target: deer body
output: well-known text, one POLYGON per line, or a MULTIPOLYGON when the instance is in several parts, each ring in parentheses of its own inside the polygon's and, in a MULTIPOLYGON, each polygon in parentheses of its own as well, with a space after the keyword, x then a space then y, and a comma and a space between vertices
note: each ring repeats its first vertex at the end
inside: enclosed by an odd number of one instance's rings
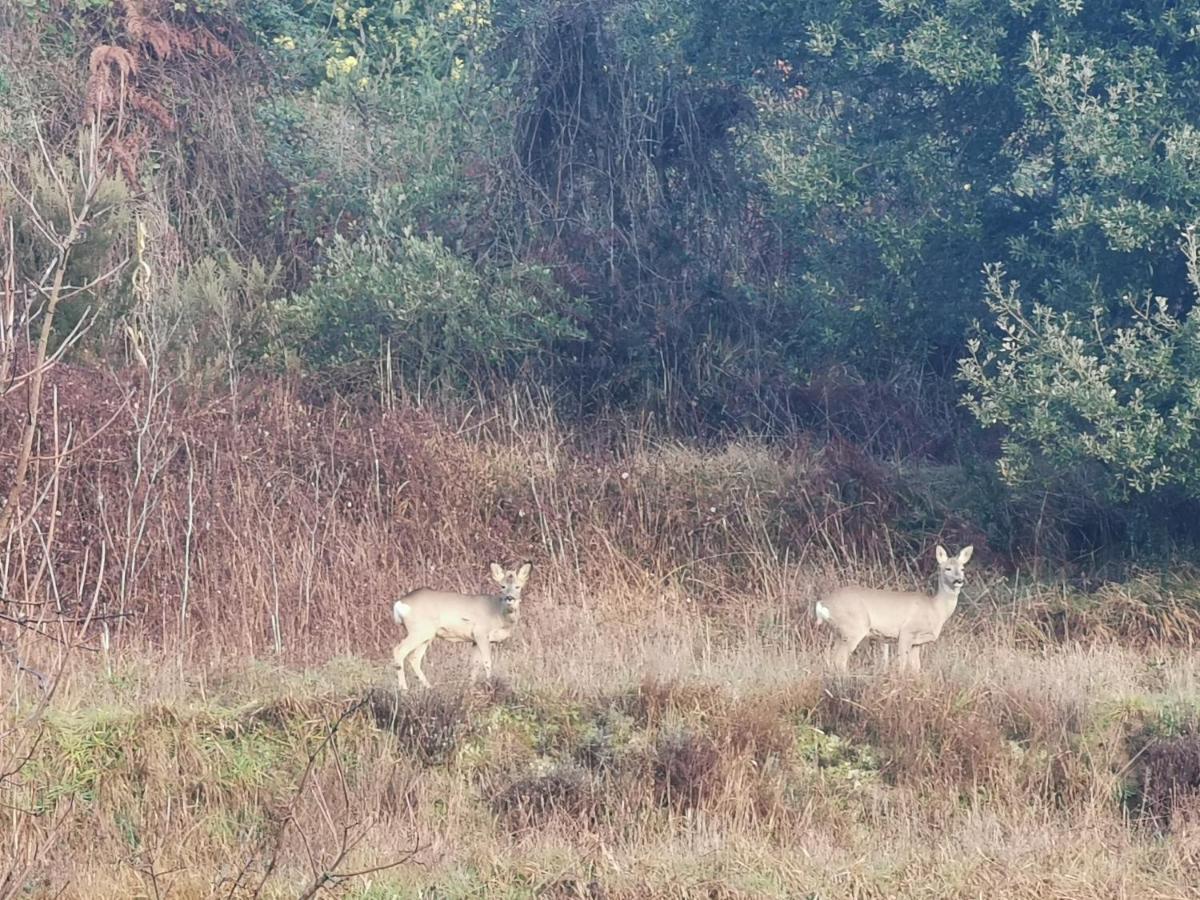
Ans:
POLYGON ((469 595, 424 588, 411 592, 395 602, 393 610, 394 621, 405 626, 407 632, 403 641, 394 647, 393 656, 400 690, 408 690, 404 667, 407 660, 423 686, 430 684, 422 670, 422 662, 430 644, 438 638, 452 642, 470 642, 475 648, 471 677, 476 678, 481 668, 490 676, 492 664, 491 645, 508 639, 520 618, 520 594, 532 567, 528 562, 515 571, 505 571, 493 562, 490 573, 503 590, 497 595, 469 595))
POLYGON ((974 551, 970 545, 952 558, 940 545, 936 550, 939 569, 938 589, 932 596, 923 593, 879 590, 854 586, 842 587, 815 604, 817 618, 831 625, 839 637, 832 654, 833 661, 840 670, 847 670, 849 657, 860 643, 869 636, 895 640, 898 646, 898 664, 916 672, 920 667, 919 648, 938 639, 946 622, 955 610, 964 581, 963 568, 974 551))

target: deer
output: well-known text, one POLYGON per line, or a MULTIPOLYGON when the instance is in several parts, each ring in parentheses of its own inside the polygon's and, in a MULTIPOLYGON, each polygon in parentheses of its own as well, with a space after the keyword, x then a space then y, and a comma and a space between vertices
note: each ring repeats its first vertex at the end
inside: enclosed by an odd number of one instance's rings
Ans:
POLYGON ((405 626, 406 636, 392 651, 400 691, 409 690, 404 668, 407 659, 422 686, 429 688, 430 684, 422 669, 422 663, 430 644, 437 638, 453 642, 468 642, 474 644, 471 680, 475 682, 481 668, 490 678, 492 666, 491 645, 508 639, 519 620, 521 592, 528 579, 533 564, 526 562, 516 570, 506 570, 496 563, 490 563, 490 573, 501 589, 500 594, 472 595, 421 588, 408 593, 393 604, 393 616, 396 622, 405 626))
POLYGON ((935 549, 939 569, 937 590, 933 595, 917 592, 879 590, 854 586, 842 587, 815 604, 814 611, 819 620, 833 627, 839 638, 832 651, 833 663, 843 672, 848 669, 849 657, 867 636, 897 641, 897 664, 914 672, 920 671, 920 648, 938 639, 945 624, 956 608, 964 580, 964 567, 973 554, 973 546, 967 545, 957 555, 951 556, 939 544, 935 549))

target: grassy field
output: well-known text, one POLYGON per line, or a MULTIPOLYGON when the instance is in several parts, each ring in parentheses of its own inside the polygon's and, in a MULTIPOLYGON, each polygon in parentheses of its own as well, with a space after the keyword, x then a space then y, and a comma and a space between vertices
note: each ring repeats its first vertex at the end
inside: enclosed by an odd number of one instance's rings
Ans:
MULTIPOLYGON (((36 609, 39 627, 5 632, 13 665, 0 666, 0 897, 28 897, 789 897, 1190 898, 1200 891, 1200 614, 1193 572, 1139 573, 1083 591, 1057 575, 1031 580, 974 537, 967 523, 942 517, 943 543, 980 542, 960 608, 914 678, 881 671, 870 647, 860 649, 848 678, 827 674, 822 657, 830 639, 811 615, 812 600, 843 578, 908 588, 932 583, 931 541, 906 536, 894 521, 954 493, 954 471, 909 470, 903 493, 836 448, 740 441, 705 448, 658 440, 634 429, 572 433, 517 402, 486 420, 406 409, 385 414, 312 410, 278 393, 231 408, 128 410, 116 389, 110 402, 90 403, 76 415, 115 419, 86 452, 40 472, 29 497, 53 498, 4 549, 5 610, 36 609), (496 680, 471 688, 464 647, 434 644, 425 666, 436 688, 398 696, 388 662, 398 635, 388 602, 418 584, 482 590, 489 559, 535 562, 517 633, 498 653, 496 680)), ((64 381, 57 396, 69 408, 72 384, 64 381)))
POLYGON ((7 856, 32 863, 27 890, 32 896, 298 896, 328 875, 401 864, 345 881, 346 896, 513 897, 1189 897, 1200 891, 1200 806, 1196 802, 1199 673, 1194 653, 1137 653, 1115 646, 1021 648, 965 617, 928 658, 928 672, 911 679, 875 672, 869 653, 846 680, 823 675, 816 642, 806 630, 779 627, 787 611, 751 599, 738 620, 714 621, 667 601, 657 615, 633 623, 588 607, 581 596, 531 596, 521 633, 503 653, 496 682, 469 690, 463 648, 436 646, 427 665, 436 689, 397 696, 383 654, 340 656, 310 669, 216 658, 199 667, 150 651, 128 651, 71 668, 46 712, 28 763, 7 790, 8 820, 7 856))

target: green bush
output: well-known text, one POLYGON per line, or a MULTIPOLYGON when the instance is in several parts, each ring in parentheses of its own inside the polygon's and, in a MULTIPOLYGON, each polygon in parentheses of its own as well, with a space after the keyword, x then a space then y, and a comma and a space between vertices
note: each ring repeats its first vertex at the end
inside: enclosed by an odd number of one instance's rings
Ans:
POLYGON ((178 308, 176 315, 178 326, 175 350, 179 367, 195 381, 225 378, 233 388, 241 368, 258 360, 264 352, 273 300, 277 294, 282 266, 277 262, 269 268, 255 258, 243 264, 224 253, 219 258, 203 257, 182 273, 176 289, 178 308))
POLYGON ((388 373, 399 383, 458 389, 493 374, 513 373, 520 363, 550 356, 557 342, 580 336, 570 317, 570 306, 544 269, 518 264, 505 268, 484 268, 451 251, 439 237, 417 235, 408 230, 394 243, 369 235, 352 241, 337 236, 330 246, 327 259, 306 291, 286 299, 280 311, 279 350, 285 354, 295 348, 304 363, 341 381, 371 382, 388 373))
MULTIPOLYGON (((1087 317, 1039 303, 1029 308, 1019 297, 1017 283, 1006 281, 1002 267, 988 268, 986 298, 996 329, 972 338, 958 372, 967 389, 964 402, 982 425, 1005 430, 999 467, 1006 480, 1015 485, 1050 472, 1064 473, 1094 470, 1102 474, 1098 487, 1113 500, 1124 501, 1135 495, 1151 495, 1174 489, 1200 500, 1200 456, 1196 433, 1200 422, 1200 306, 1179 313, 1164 297, 1125 298, 1127 315, 1119 320, 1098 306, 1087 317)), ((1200 243, 1194 229, 1187 229, 1182 242, 1191 284, 1200 296, 1200 243)))

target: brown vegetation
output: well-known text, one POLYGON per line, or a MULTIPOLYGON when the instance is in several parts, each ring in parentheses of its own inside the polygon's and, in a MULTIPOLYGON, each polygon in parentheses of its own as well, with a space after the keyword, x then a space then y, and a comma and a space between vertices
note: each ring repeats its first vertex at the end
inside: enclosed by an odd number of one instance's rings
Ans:
POLYGON ((173 132, 177 125, 175 117, 155 94, 154 82, 161 79, 161 66, 151 67, 153 63, 165 64, 185 54, 197 54, 225 64, 233 60, 233 51, 205 25, 183 26, 168 19, 166 3, 125 0, 120 5, 126 46, 102 42, 92 49, 89 61, 89 75, 84 91, 83 125, 97 124, 105 129, 106 149, 131 188, 141 188, 137 165, 152 141, 151 124, 162 132, 173 132))
MULTIPOLYGON (((1144 580, 1102 590, 1139 614, 1117 632, 1105 626, 1112 611, 1053 587, 1021 586, 981 572, 918 679, 863 672, 844 680, 821 674, 828 637, 813 621, 810 602, 848 568, 865 580, 915 587, 929 574, 886 518, 838 502, 838 456, 817 445, 734 442, 706 449, 626 431, 574 433, 518 392, 472 409, 312 407, 280 383, 202 402, 149 393, 149 372, 107 373, 60 365, 45 391, 78 438, 63 461, 57 509, 42 509, 4 547, 5 609, 37 599, 68 612, 87 606, 96 616, 33 731, 21 717, 40 690, 28 673, 4 667, 0 685, 12 700, 3 729, 29 737, 0 789, 19 813, 5 862, 26 890, 88 896, 149 892, 184 897, 297 895, 317 884, 445 896, 786 896, 815 891, 817 896, 1182 897, 1195 890, 1197 674, 1185 622, 1196 613, 1181 579, 1165 606, 1144 580), (438 689, 397 697, 387 662, 390 599, 421 583, 473 591, 484 584, 488 559, 530 556, 539 570, 519 631, 499 655, 500 682, 465 691, 466 655, 446 648, 429 661, 438 689), (1046 626, 1042 610, 1069 599, 1077 622, 1069 635, 1046 626), (342 877, 402 860, 405 865, 341 881, 342 877)), ((31 632, 5 634, 32 670, 52 670, 54 643, 31 632)), ((23 410, 11 397, 0 407, 0 429, 13 434, 23 410)), ((28 509, 50 472, 42 466, 21 498, 28 509)))

